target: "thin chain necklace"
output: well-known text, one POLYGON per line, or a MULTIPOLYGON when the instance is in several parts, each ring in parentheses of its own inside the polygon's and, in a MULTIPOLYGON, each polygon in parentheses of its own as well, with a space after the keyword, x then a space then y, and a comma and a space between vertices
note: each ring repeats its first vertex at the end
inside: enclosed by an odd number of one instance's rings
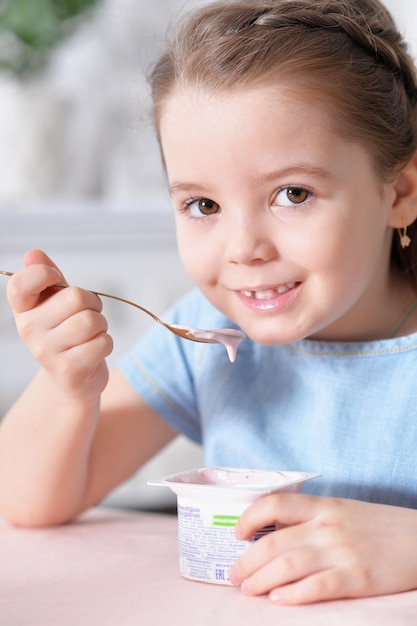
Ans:
POLYGON ((413 312, 417 307, 417 298, 416 298, 411 305, 394 326, 386 337, 386 339, 389 339, 394 337, 400 328, 413 312))

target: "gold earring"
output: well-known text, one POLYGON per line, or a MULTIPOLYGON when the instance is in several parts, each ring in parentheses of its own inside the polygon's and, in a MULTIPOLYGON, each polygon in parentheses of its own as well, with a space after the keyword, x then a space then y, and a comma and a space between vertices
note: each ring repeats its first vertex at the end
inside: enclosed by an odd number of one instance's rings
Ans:
POLYGON ((406 248, 411 244, 411 240, 409 236, 407 234, 407 227, 405 226, 404 225, 402 229, 397 229, 398 231, 400 242, 401 248, 405 249, 406 248))

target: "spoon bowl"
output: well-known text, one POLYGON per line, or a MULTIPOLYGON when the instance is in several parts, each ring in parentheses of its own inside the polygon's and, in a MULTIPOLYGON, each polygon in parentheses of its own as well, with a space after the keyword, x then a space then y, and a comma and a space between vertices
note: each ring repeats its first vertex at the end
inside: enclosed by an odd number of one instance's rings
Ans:
MULTIPOLYGON (((98 296, 116 300, 134 307, 148 315, 156 322, 162 325, 167 329, 176 335, 184 339, 202 343, 223 344, 226 349, 231 362, 235 361, 238 344, 246 337, 242 331, 228 328, 220 329, 203 330, 189 326, 173 324, 169 324, 163 321, 152 312, 144 307, 134 302, 119 296, 93 290, 88 290, 98 296)), ((12 277, 14 272, 0 270, 0 274, 12 277)), ((56 287, 63 288, 67 288, 67 285, 56 285, 56 287)))

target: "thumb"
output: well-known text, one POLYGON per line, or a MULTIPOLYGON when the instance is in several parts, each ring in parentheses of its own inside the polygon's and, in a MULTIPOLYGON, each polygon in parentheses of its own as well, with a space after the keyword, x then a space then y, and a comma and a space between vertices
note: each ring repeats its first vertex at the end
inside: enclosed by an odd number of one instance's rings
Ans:
POLYGON ((59 268, 46 253, 41 250, 37 249, 32 249, 26 253, 24 257, 24 263, 26 268, 32 265, 45 265, 54 268, 58 272, 59 276, 57 284, 65 285, 69 285, 68 284, 59 268))
POLYGON ((67 284, 60 270, 50 258, 45 253, 40 250, 31 250, 24 256, 24 263, 27 268, 14 274, 10 279, 7 290, 8 298, 10 304, 15 314, 23 313, 31 309, 46 299, 60 287, 57 286, 66 286, 67 284))

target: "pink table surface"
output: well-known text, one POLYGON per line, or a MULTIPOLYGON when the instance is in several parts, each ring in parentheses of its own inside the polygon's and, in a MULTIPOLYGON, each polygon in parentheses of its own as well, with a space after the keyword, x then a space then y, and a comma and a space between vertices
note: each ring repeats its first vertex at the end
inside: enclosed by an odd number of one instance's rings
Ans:
POLYGON ((273 624, 283 626, 354 626, 417 625, 417 592, 373 598, 332 602, 300 607, 274 607, 266 597, 250 598, 243 596, 238 589, 189 581, 179 577, 177 539, 177 521, 175 517, 97 508, 85 514, 72 524, 48 530, 18 530, 0 519, 0 626, 207 626, 268 626, 273 624))

